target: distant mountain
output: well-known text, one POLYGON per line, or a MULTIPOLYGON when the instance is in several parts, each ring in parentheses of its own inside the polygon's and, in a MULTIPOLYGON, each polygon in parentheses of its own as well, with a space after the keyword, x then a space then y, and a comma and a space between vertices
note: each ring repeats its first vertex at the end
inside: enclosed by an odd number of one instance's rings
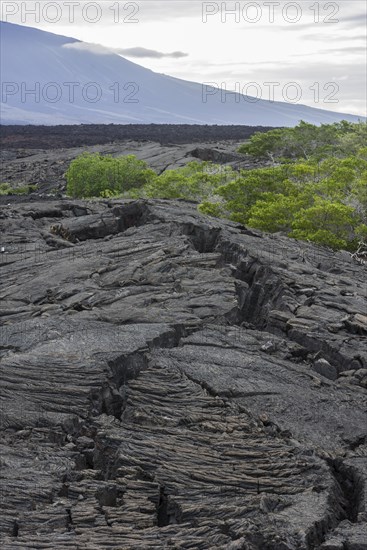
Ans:
POLYGON ((156 73, 107 50, 81 42, 75 39, 46 32, 33 28, 8 23, 0 22, 1 38, 1 78, 2 82, 1 119, 2 124, 46 124, 115 123, 123 124, 134 123, 234 124, 276 126, 294 126, 301 120, 316 124, 336 122, 342 120, 357 121, 360 117, 307 107, 303 105, 261 100, 252 103, 248 97, 233 93, 222 98, 220 90, 212 88, 205 102, 203 98, 203 85, 156 73))

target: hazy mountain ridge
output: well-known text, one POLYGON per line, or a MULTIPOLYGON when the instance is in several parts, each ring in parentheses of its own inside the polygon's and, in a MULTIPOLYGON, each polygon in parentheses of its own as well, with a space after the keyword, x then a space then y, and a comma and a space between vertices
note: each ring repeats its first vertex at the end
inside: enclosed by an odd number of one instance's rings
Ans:
POLYGON ((224 100, 219 90, 204 101, 202 84, 182 80, 154 72, 113 53, 96 53, 96 49, 76 48, 71 46, 81 42, 73 38, 58 35, 32 28, 8 23, 0 22, 1 34, 1 55, 2 77, 1 119, 3 124, 36 124, 127 123, 216 124, 236 124, 278 126, 294 126, 301 119, 314 124, 329 123, 341 120, 357 121, 359 117, 310 107, 303 105, 260 100, 255 103, 244 96, 226 93, 224 100))

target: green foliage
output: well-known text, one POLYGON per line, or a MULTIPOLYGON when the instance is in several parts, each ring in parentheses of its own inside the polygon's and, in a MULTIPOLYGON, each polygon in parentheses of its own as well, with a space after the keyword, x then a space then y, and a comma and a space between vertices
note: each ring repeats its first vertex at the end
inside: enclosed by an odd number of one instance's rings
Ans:
POLYGON ((269 232, 283 231, 293 237, 314 242, 335 248, 353 249, 357 241, 357 228, 361 227, 360 234, 367 220, 366 205, 367 161, 356 157, 350 157, 344 159, 330 158, 318 163, 314 161, 304 161, 295 164, 251 170, 241 174, 240 178, 220 187, 217 192, 223 198, 222 211, 229 211, 229 219, 269 232))
POLYGON ((355 232, 357 238, 362 241, 367 242, 367 225, 363 223, 356 227, 355 232))
POLYGON ((9 183, 3 182, 5 183, 0 183, 0 195, 6 195, 11 194, 11 187, 9 183))
POLYGON ((154 178, 141 190, 140 196, 149 198, 182 199, 199 201, 215 194, 218 187, 232 178, 236 177, 236 173, 229 167, 225 167, 209 163, 203 163, 194 161, 189 163, 184 168, 173 170, 167 170, 154 178))
POLYGON ((262 199, 257 201, 249 211, 248 222, 249 226, 269 232, 279 232, 277 231, 289 232, 292 227, 292 223, 297 210, 300 208, 302 201, 296 199, 292 196, 286 196, 282 194, 268 194, 264 193, 262 199))
POLYGON ((286 194, 293 194, 296 189, 294 183, 289 180, 287 167, 280 166, 276 167, 241 171, 238 177, 227 184, 218 187, 217 192, 224 200, 226 209, 231 213, 231 219, 244 223, 248 223, 251 209, 258 200, 264 200, 269 193, 273 195, 286 194))
POLYGON ((167 170, 157 176, 146 164, 132 156, 116 158, 85 154, 72 162, 67 173, 68 195, 89 197, 94 196, 113 197, 119 195, 134 198, 184 199, 198 202, 198 210, 207 215, 226 218, 268 232, 283 232, 291 237, 310 241, 336 249, 357 250, 359 240, 367 241, 367 142, 366 123, 354 124, 344 121, 336 124, 316 126, 303 122, 294 128, 275 129, 268 132, 255 134, 240 150, 257 158, 272 160, 273 165, 257 169, 236 171, 231 168, 210 163, 192 162, 177 170, 167 170))
POLYGON ((209 200, 205 200, 200 204, 198 205, 198 209, 201 213, 212 216, 213 217, 224 217, 225 213, 224 212, 223 206, 221 202, 212 202, 209 200))
POLYGON ((66 174, 67 184, 67 195, 75 197, 98 197, 105 196, 110 197, 120 195, 133 188, 139 188, 146 184, 155 177, 155 172, 147 167, 145 161, 139 160, 133 155, 114 158, 110 156, 103 156, 99 154, 84 153, 80 156, 71 162, 66 174))
POLYGON ((239 147, 238 152, 249 154, 257 158, 269 159, 273 161, 286 160, 309 159, 320 160, 332 156, 341 157, 355 155, 360 148, 365 148, 367 143, 367 124, 363 122, 355 124, 344 121, 337 123, 317 126, 301 121, 299 125, 293 128, 276 129, 265 133, 255 133, 248 142, 239 147))
POLYGON ((257 158, 269 158, 273 161, 275 156, 280 154, 282 150, 280 146, 282 140, 282 136, 284 136, 284 130, 280 129, 275 129, 265 133, 257 132, 252 136, 248 143, 241 145, 238 150, 239 153, 249 154, 257 158))
POLYGON ((0 196, 3 195, 15 195, 13 194, 21 195, 28 194, 36 190, 37 189, 37 185, 28 185, 17 187, 12 187, 9 183, 5 182, 0 184, 0 196))
POLYGON ((303 208, 295 214, 292 224, 292 229, 290 236, 304 240, 309 240, 319 244, 325 245, 335 249, 346 248, 351 248, 355 239, 355 235, 353 231, 355 224, 355 213, 353 208, 337 202, 333 202, 320 198, 316 198, 314 205, 308 208, 303 208))
POLYGON ((274 168, 247 171, 246 175, 242 174, 238 180, 220 188, 219 193, 225 201, 222 208, 230 210, 230 218, 253 227, 271 232, 284 231, 291 237, 315 242, 335 249, 346 248, 352 250, 356 248, 359 239, 367 239, 367 125, 363 122, 356 124, 343 121, 336 124, 316 126, 302 122, 297 127, 272 130, 266 133, 257 133, 245 144, 240 147, 239 151, 261 159, 272 159, 274 168), (263 170, 268 172, 267 178, 263 170))
POLYGON ((145 196, 151 198, 161 198, 170 199, 185 198, 189 199, 196 195, 195 191, 196 191, 194 183, 182 173, 178 173, 174 170, 168 170, 157 177, 148 185, 144 189, 145 196))

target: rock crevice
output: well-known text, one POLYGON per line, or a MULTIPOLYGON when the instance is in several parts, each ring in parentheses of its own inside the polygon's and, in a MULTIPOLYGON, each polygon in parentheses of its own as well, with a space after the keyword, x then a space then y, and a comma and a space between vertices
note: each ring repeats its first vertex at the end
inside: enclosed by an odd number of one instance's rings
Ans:
POLYGON ((267 236, 232 223, 199 216, 194 205, 183 201, 67 201, 12 205, 2 212, 1 318, 0 322, 2 505, 0 528, 2 548, 120 548, 135 550, 173 548, 274 550, 362 548, 366 537, 367 418, 365 405, 367 381, 365 344, 366 310, 365 268, 344 255, 279 236, 267 236))

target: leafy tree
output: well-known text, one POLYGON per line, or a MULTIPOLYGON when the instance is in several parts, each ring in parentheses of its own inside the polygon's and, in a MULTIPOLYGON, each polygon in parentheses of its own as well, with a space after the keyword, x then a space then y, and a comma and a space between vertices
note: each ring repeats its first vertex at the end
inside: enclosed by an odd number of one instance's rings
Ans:
POLYGON ((308 159, 320 160, 332 156, 342 157, 356 154, 359 149, 367 145, 367 124, 363 122, 355 124, 344 121, 337 123, 317 126, 301 121, 296 127, 272 130, 265 133, 255 133, 248 142, 239 147, 238 152, 249 154, 257 158, 267 158, 273 162, 291 160, 308 159))
POLYGON ((274 162, 277 156, 281 156, 284 147, 282 141, 283 136, 285 136, 287 130, 281 129, 275 129, 264 133, 260 132, 256 132, 251 138, 248 143, 241 145, 238 150, 239 153, 249 154, 257 158, 264 159, 269 159, 274 162))
POLYGON ((342 121, 339 125, 339 140, 337 150, 338 156, 344 156, 359 155, 364 149, 367 154, 367 123, 362 121, 356 124, 345 122, 347 121, 342 121))

